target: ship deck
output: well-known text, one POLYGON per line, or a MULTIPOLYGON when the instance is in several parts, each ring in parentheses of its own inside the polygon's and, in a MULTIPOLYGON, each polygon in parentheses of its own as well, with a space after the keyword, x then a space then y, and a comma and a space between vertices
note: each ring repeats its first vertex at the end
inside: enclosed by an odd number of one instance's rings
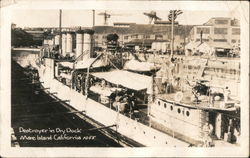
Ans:
MULTIPOLYGON (((190 108, 206 110, 212 110, 229 111, 235 111, 237 108, 235 106, 227 108, 220 106, 226 103, 222 100, 216 101, 214 101, 212 105, 209 100, 209 97, 205 97, 204 99, 200 100, 197 102, 191 101, 191 97, 189 97, 193 94, 189 92, 185 92, 184 91, 182 100, 178 102, 176 100, 175 102, 175 97, 176 93, 161 94, 157 95, 157 99, 158 98, 165 101, 172 103, 178 106, 184 106, 190 108)), ((236 101, 231 99, 228 102, 227 100, 227 104, 232 104, 236 103, 236 101)))

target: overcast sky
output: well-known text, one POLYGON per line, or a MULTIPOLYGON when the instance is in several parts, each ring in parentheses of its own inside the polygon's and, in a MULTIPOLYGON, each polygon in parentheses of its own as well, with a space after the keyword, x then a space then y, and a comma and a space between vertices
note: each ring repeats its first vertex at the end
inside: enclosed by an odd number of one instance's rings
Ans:
POLYGON ((62 19, 62 27, 80 26, 87 27, 92 26, 92 9, 95 9, 95 25, 103 25, 104 21, 104 17, 97 14, 106 11, 112 16, 108 20, 108 24, 112 26, 114 22, 130 22, 140 24, 148 24, 148 17, 142 14, 145 12, 150 12, 151 10, 155 10, 158 16, 164 20, 168 20, 169 9, 178 9, 182 8, 183 14, 179 15, 177 19, 180 24, 197 25, 203 24, 213 17, 228 17, 240 19, 238 11, 242 9, 240 2, 224 2, 220 1, 216 2, 188 1, 140 1, 110 1, 99 0, 87 1, 61 1, 57 3, 52 3, 55 1, 47 1, 47 4, 43 1, 32 1, 33 3, 27 0, 23 0, 23 3, 20 2, 14 5, 12 12, 12 22, 16 24, 20 27, 58 27, 59 19, 59 8, 63 8, 62 19))
MULTIPOLYGON (((59 10, 29 10, 17 9, 12 12, 12 22, 16 24, 20 27, 58 27, 59 19, 59 10)), ((237 15, 231 12, 221 11, 185 11, 184 9, 183 14, 178 16, 177 20, 181 24, 185 24, 198 25, 207 22, 210 18, 215 17, 231 17, 240 18, 237 15)), ((62 26, 66 27, 75 26, 83 26, 87 27, 92 26, 92 10, 63 10, 62 15, 62 26)), ((108 24, 112 26, 114 22, 131 22, 141 24, 147 24, 149 21, 147 16, 143 15, 144 12, 150 12, 150 10, 121 11, 117 10, 107 10, 107 13, 111 13, 111 18, 108 19, 108 24)), ((105 10, 95 10, 95 25, 103 25, 104 21, 104 16, 97 15, 105 10)), ((170 11, 157 11, 157 15, 163 20, 167 20, 167 17, 170 11)))

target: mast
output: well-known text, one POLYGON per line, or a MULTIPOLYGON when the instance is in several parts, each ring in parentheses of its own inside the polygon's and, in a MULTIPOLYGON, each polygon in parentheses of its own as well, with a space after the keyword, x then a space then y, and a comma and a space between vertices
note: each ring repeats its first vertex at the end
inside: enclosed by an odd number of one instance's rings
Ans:
POLYGON ((171 52, 170 59, 174 58, 173 57, 174 51, 174 22, 178 15, 182 14, 183 12, 180 10, 170 10, 170 14, 168 16, 169 21, 171 21, 171 52))
POLYGON ((61 30, 62 16, 62 11, 60 8, 59 13, 59 52, 61 55, 62 51, 62 37, 61 30))
MULTIPOLYGON (((92 28, 94 31, 95 21, 95 10, 93 9, 92 11, 93 17, 92 21, 93 19, 93 24, 92 28)), ((95 43, 95 38, 91 39, 92 41, 92 49, 91 52, 92 50, 94 55, 95 43)), ((93 36, 94 38, 94 35, 93 36)))
POLYGON ((173 53, 174 49, 174 11, 173 11, 171 19, 171 54, 170 59, 174 58, 173 57, 173 55, 174 51, 173 53))

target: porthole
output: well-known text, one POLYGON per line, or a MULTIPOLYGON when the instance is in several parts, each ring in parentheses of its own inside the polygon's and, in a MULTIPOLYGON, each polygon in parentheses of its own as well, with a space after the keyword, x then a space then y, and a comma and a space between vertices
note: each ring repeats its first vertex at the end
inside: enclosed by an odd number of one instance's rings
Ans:
POLYGON ((190 112, 188 111, 186 111, 186 115, 189 116, 190 114, 190 112))
POLYGON ((167 108, 167 104, 165 102, 164 104, 164 108, 167 108))
POLYGON ((179 107, 178 109, 178 113, 181 113, 181 111, 179 107))
POLYGON ((173 109, 173 106, 171 104, 170 108, 172 112, 173 109))
POLYGON ((158 105, 160 106, 160 101, 158 101, 158 105))

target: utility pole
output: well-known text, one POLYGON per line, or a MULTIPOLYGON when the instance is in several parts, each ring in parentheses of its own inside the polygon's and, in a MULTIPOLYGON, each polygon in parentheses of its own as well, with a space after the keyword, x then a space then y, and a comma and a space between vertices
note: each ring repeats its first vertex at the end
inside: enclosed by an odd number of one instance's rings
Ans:
POLYGON ((63 53, 62 52, 62 35, 61 30, 62 16, 62 11, 60 8, 59 13, 59 54, 63 53))
POLYGON ((168 18, 170 22, 171 20, 171 52, 170 59, 174 58, 173 57, 174 51, 174 22, 178 15, 182 14, 183 12, 180 10, 170 10, 170 12, 168 18))
POLYGON ((95 25, 95 10, 92 10, 93 14, 93 28, 95 25))

